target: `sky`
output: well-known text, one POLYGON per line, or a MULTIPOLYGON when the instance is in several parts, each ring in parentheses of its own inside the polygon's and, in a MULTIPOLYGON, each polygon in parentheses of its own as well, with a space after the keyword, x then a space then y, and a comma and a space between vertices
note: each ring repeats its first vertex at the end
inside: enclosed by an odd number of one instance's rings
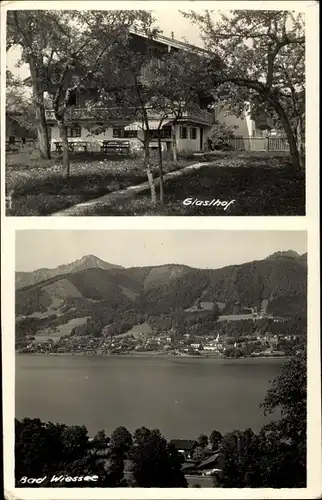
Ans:
POLYGON ((236 230, 140 230, 20 230, 16 232, 16 271, 29 271, 41 268, 52 268, 75 261, 85 255, 92 254, 107 262, 125 267, 159 265, 172 263, 189 265, 193 267, 204 268, 217 268, 262 259, 277 251, 295 250, 300 254, 306 253, 306 231, 254 231, 236 230))

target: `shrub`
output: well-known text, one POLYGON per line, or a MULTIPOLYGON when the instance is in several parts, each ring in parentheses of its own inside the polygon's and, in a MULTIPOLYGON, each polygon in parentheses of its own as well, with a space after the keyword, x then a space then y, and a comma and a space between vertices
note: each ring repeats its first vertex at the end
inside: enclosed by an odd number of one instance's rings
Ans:
POLYGON ((192 150, 188 149, 184 149, 178 153, 178 157, 184 159, 189 160, 194 158, 194 152, 192 150))
POLYGON ((143 157, 144 153, 143 144, 140 140, 136 139, 131 139, 130 142, 130 157, 133 158, 139 158, 143 157))
POLYGON ((224 123, 218 122, 220 121, 215 121, 210 131, 208 139, 209 144, 208 145, 210 150, 230 150, 234 149, 228 141, 234 137, 234 130, 238 127, 234 126, 228 126, 224 123))

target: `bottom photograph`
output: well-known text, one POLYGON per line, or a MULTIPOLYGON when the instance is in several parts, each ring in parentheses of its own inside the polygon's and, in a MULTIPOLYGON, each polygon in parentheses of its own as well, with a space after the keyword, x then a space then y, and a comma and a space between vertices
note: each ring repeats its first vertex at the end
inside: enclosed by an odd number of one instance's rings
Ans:
POLYGON ((307 362, 307 236, 305 231, 215 230, 53 230, 16 230, 15 281, 15 485, 22 488, 94 488, 306 488, 307 362))

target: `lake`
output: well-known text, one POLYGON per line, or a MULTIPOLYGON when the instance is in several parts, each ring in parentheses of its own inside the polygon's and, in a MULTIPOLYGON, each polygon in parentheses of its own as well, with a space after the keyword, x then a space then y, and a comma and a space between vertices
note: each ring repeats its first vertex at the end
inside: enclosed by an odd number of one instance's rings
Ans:
POLYGON ((38 417, 45 421, 60 422, 70 425, 86 425, 90 436, 103 429, 109 434, 118 426, 125 426, 132 432, 139 427, 158 428, 167 439, 178 438, 193 439, 201 433, 210 434, 215 428, 223 433, 237 429, 251 428, 255 431, 268 422, 259 406, 269 387, 269 382, 280 373, 283 359, 207 359, 136 356, 72 356, 16 355, 16 417, 20 419, 26 417, 38 417))

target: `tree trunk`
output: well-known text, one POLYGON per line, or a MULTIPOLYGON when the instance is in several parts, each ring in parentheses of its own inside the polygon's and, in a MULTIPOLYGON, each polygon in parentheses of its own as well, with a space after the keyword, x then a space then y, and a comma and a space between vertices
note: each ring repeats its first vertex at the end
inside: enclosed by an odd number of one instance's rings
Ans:
POLYGON ((36 105, 35 109, 37 134, 38 147, 41 157, 45 159, 49 159, 51 158, 49 142, 48 137, 48 132, 45 117, 45 113, 41 106, 36 105))
POLYGON ((177 147, 176 132, 176 128, 175 124, 172 124, 171 131, 172 146, 173 158, 174 162, 177 162, 177 147))
POLYGON ((35 107, 35 115, 37 132, 38 146, 39 151, 42 158, 46 159, 50 159, 50 149, 48 137, 48 131, 46 123, 45 113, 44 98, 44 93, 37 71, 31 61, 29 65, 30 69, 31 79, 32 83, 33 99, 35 107))
POLYGON ((150 164, 150 156, 149 143, 150 141, 146 139, 144 143, 144 168, 146 169, 148 182, 149 184, 151 196, 151 200, 153 205, 156 205, 157 201, 155 184, 154 183, 153 175, 150 164))
POLYGON ((278 100, 274 100, 272 103, 280 119, 286 134, 290 149, 290 153, 292 161, 293 166, 296 171, 300 171, 303 167, 300 156, 297 143, 296 137, 295 137, 290 123, 285 111, 283 107, 278 100))
POLYGON ((159 162, 160 182, 160 204, 163 205, 164 203, 164 190, 163 171, 163 167, 162 150, 161 139, 162 138, 158 137, 158 144, 159 162))
POLYGON ((297 127, 297 136, 299 153, 301 162, 301 166, 304 167, 305 165, 305 120, 303 116, 300 116, 297 127))
POLYGON ((58 128, 59 126, 60 135, 62 143, 63 155, 63 167, 62 171, 64 179, 68 180, 70 173, 70 169, 69 150, 68 143, 66 126, 63 121, 59 120, 59 122, 57 119, 58 128))

